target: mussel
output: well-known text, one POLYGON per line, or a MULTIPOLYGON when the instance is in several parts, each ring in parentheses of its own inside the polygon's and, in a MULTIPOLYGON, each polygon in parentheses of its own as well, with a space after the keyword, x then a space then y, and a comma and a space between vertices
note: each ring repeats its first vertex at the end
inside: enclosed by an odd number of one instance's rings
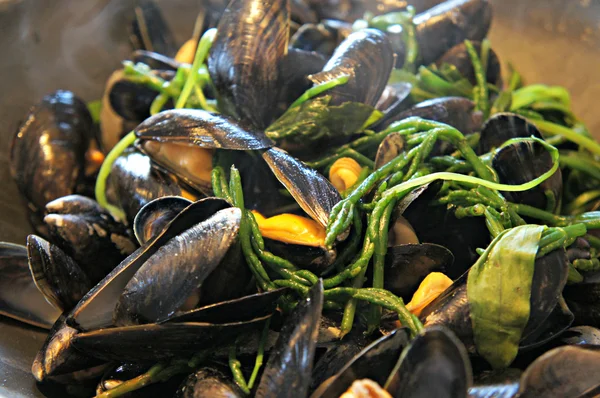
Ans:
MULTIPOLYGON (((436 62, 436 64, 439 68, 445 64, 452 65, 464 77, 468 79, 474 86, 476 83, 475 73, 473 69, 473 65, 464 43, 460 43, 450 49, 440 58, 436 62)), ((489 49, 487 64, 486 77, 488 83, 501 87, 502 83, 501 67, 499 59, 493 49, 489 49)), ((481 42, 472 42, 473 46, 479 55, 481 53, 482 47, 481 42)))
POLYGON ((539 130, 533 124, 523 117, 512 113, 505 112, 495 114, 486 121, 481 128, 478 152, 482 154, 489 152, 496 148, 498 148, 507 141, 514 138, 528 138, 532 136, 542 139, 543 138, 539 130))
POLYGON ((59 90, 44 97, 41 102, 32 108, 14 138, 10 150, 10 171, 23 197, 27 201, 31 223, 41 234, 45 234, 41 220, 44 208, 47 203, 60 197, 76 193, 78 185, 83 182, 85 170, 85 155, 93 135, 91 116, 84 102, 77 98, 72 92, 59 90))
POLYGON ((175 396, 177 398, 201 398, 205 397, 224 398, 244 398, 245 394, 240 390, 238 386, 221 371, 212 367, 204 367, 187 377, 179 388, 175 396))
POLYGON ((168 56, 174 56, 177 50, 174 39, 173 34, 167 24, 158 5, 152 0, 136 0, 135 17, 130 26, 130 41, 134 49, 139 49, 153 51, 168 56))

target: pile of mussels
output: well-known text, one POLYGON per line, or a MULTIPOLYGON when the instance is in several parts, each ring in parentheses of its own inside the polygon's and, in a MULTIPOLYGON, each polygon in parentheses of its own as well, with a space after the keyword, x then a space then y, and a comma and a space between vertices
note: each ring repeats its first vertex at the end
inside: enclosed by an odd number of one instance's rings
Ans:
POLYGON ((559 86, 525 85, 516 70, 505 71, 486 37, 493 13, 488 0, 414 0, 412 7, 399 0, 239 0, 206 2, 189 41, 180 46, 156 3, 140 0, 131 19, 130 36, 134 52, 108 80, 102 100, 86 104, 69 91, 52 92, 32 107, 15 136, 10 152, 11 172, 25 201, 34 231, 25 246, 0 243, 0 314, 50 331, 31 368, 38 383, 66 386, 68 393, 81 396, 274 397, 590 397, 600 395, 600 211, 600 146, 571 111, 569 92, 559 86))

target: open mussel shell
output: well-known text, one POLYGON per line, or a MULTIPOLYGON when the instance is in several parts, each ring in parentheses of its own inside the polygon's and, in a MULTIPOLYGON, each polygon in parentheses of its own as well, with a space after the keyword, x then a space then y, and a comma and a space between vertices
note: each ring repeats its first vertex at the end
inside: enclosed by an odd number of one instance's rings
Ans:
MULTIPOLYGON (((561 302, 561 294, 566 283, 568 268, 565 251, 561 249, 552 252, 540 258, 536 259, 531 288, 529 319, 521 337, 522 348, 532 348, 538 345, 537 342, 545 342, 560 334, 561 330, 547 329, 548 325, 545 322, 561 302)), ((471 354, 475 354, 476 350, 473 340, 473 333, 470 315, 470 306, 467 294, 467 282, 468 272, 462 275, 449 288, 426 307, 422 311, 420 317, 426 328, 437 325, 449 328, 460 338, 471 354)), ((568 319, 568 314, 559 308, 556 315, 557 319, 561 319, 563 313, 568 319)), ((564 330, 570 326, 569 322, 564 322, 564 330)))
POLYGON ((280 82, 279 65, 287 50, 290 32, 290 5, 288 0, 234 0, 229 3, 222 16, 217 27, 217 33, 208 58, 208 70, 217 92, 218 102, 223 112, 249 123, 259 129, 265 129, 277 116, 274 111, 276 105, 280 82))
POLYGON ((336 375, 325 381, 312 393, 311 398, 338 398, 348 389, 355 380, 368 378, 383 386, 394 368, 402 351, 409 343, 408 332, 404 329, 397 329, 375 341, 364 349, 343 368, 336 375))
POLYGON ((1 242, 0 247, 0 314, 40 328, 50 329, 60 315, 60 311, 49 303, 44 296, 38 289, 29 270, 27 248, 24 246, 1 242))
MULTIPOLYGON (((393 122, 415 116, 447 124, 455 128, 466 135, 479 131, 483 122, 483 116, 481 112, 475 110, 475 103, 468 99, 459 97, 442 97, 421 102, 411 108, 394 113, 392 112, 386 114, 385 118, 374 127, 376 131, 380 131, 386 128, 393 122)), ((445 153, 453 149, 453 145, 443 142, 438 142, 434 148, 434 154, 445 153)))
POLYGON ((282 327, 276 343, 269 353, 269 357, 257 388, 255 397, 259 398, 272 397, 305 397, 308 392, 317 342, 320 321, 323 304, 323 288, 322 279, 310 289, 307 298, 301 300, 295 309, 290 313, 282 327))
POLYGON ((154 236, 161 232, 173 218, 192 203, 190 200, 177 196, 167 196, 153 200, 140 209, 133 222, 133 228, 136 238, 140 244, 144 244, 154 236))
POLYGON ((329 215, 334 205, 338 203, 341 199, 340 194, 326 178, 299 160, 293 157, 286 152, 278 148, 272 148, 262 153, 262 156, 275 176, 279 180, 305 212, 314 220, 326 228, 328 223, 329 215))
POLYGON ((128 150, 116 160, 111 169, 108 185, 110 189, 114 191, 114 197, 112 201, 124 210, 128 222, 133 223, 134 218, 142 207, 151 201, 158 198, 168 196, 189 196, 179 183, 174 176, 156 168, 152 167, 152 163, 149 157, 135 150, 128 150))
POLYGON ((41 214, 46 203, 63 196, 75 193, 78 185, 84 177, 85 165, 85 155, 93 135, 92 118, 84 102, 69 91, 60 90, 46 96, 37 104, 33 106, 15 135, 10 148, 10 172, 22 195, 28 203, 32 225, 36 228, 41 225, 41 214))
POLYGON ((156 253, 149 257, 126 285, 115 308, 113 317, 115 325, 124 325, 157 322, 166 319, 186 302, 200 287, 208 276, 219 264, 237 238, 241 219, 241 211, 236 207, 218 211, 211 217, 193 226, 178 234, 159 248, 156 253))
POLYGON ((567 346, 554 349, 542 355, 527 368, 521 378, 518 397, 522 398, 545 397, 559 397, 572 398, 597 396, 600 391, 600 352, 597 348, 578 346, 567 346))
POLYGON ((331 56, 340 43, 353 31, 351 25, 340 22, 333 25, 331 20, 326 20, 316 24, 304 24, 296 31, 290 40, 290 47, 302 50, 318 52, 327 56, 331 56))
POLYGON ((395 132, 388 135, 383 139, 378 148, 375 159, 375 169, 379 169, 381 167, 394 159, 402 153, 403 153, 406 147, 406 143, 404 137, 399 133, 395 132))
POLYGON ((173 56, 177 53, 177 48, 173 34, 166 22, 160 9, 154 0, 136 0, 135 17, 131 23, 130 28, 130 41, 133 48, 152 51, 168 56, 173 56))
POLYGON ((58 247, 35 235, 29 235, 27 238, 27 247, 29 262, 29 266, 34 282, 38 288, 52 305, 63 312, 72 309, 79 301, 93 286, 89 278, 73 259, 66 254, 58 247))
POLYGON ((67 325, 65 315, 61 315, 57 320, 50 331, 42 347, 38 352, 32 365, 32 373, 35 379, 39 382, 47 380, 48 378, 67 374, 99 365, 102 361, 86 355, 73 347, 73 338, 79 331, 67 325))
POLYGON ((322 84, 347 74, 349 78, 347 83, 326 91, 323 95, 332 96, 329 105, 340 105, 345 102, 357 102, 372 106, 375 106, 385 88, 394 64, 394 56, 389 39, 383 32, 373 29, 366 29, 353 33, 340 44, 321 72, 310 76, 309 79, 316 84, 322 84))
POLYGON ((459 278, 479 257, 476 248, 487 247, 490 242, 489 232, 482 218, 465 218, 459 219, 454 215, 454 211, 444 206, 430 206, 431 201, 435 198, 441 186, 441 182, 434 182, 415 189, 397 204, 395 212, 402 215, 414 229, 420 241, 441 245, 451 251, 454 257, 453 266, 447 270, 447 276, 453 280, 459 278))
POLYGON ((137 245, 130 232, 125 225, 117 221, 94 200, 80 195, 71 195, 54 200, 46 205, 46 215, 44 220, 52 240, 74 260, 88 277, 92 284, 96 284, 103 278, 128 255, 136 249, 137 245))
MULTIPOLYGON (((518 185, 531 181, 551 169, 553 163, 551 155, 539 142, 526 141, 509 144, 496 152, 492 160, 492 166, 497 173, 500 183, 512 185, 518 185)), ((562 196, 563 181, 560 167, 552 176, 536 187, 523 192, 501 192, 508 201, 525 204, 553 212, 559 207, 562 196), (552 199, 548 199, 551 194, 552 199)))
POLYGON ((394 397, 402 398, 437 397, 459 398, 467 396, 467 391, 472 383, 471 367, 467 352, 462 344, 451 331, 445 328, 427 328, 410 343, 403 353, 396 368, 388 380, 386 388, 394 397))
POLYGON ((563 294, 568 306, 575 316, 575 325, 585 325, 600 328, 600 273, 592 273, 585 276, 583 282, 575 284, 570 284, 565 287, 563 294))
POLYGON ((288 52, 279 65, 281 78, 286 83, 280 89, 278 96, 278 112, 283 113, 288 109, 291 104, 312 86, 312 82, 308 79, 308 76, 321 71, 327 60, 324 56, 316 52, 303 50, 289 47, 288 52))
MULTIPOLYGON (((449 50, 440 58, 435 63, 439 66, 446 64, 453 65, 463 77, 467 78, 471 84, 475 85, 477 84, 473 65, 464 42, 463 42, 456 45, 449 50)), ((487 64, 486 79, 488 83, 501 87, 502 85, 501 65, 497 54, 490 47, 489 51, 487 64)), ((473 46, 478 54, 481 54, 481 42, 472 42, 473 46)))
POLYGON ((481 41, 487 34, 491 23, 492 9, 489 0, 451 0, 442 3, 430 9, 415 16, 413 21, 416 26, 416 37, 419 48, 419 59, 421 64, 427 65, 436 61, 447 51, 464 40, 481 41))
POLYGON ((378 129, 378 126, 389 125, 388 120, 389 120, 414 105, 411 95, 412 85, 406 82, 397 82, 399 83, 388 84, 382 94, 376 105, 375 108, 383 113, 382 118, 377 121, 378 122, 372 127, 378 129))
POLYGON ((102 329, 79 333, 73 337, 73 345, 83 353, 104 360, 126 361, 137 362, 176 357, 178 356, 185 357, 192 353, 230 343, 234 341, 237 336, 244 335, 262 327, 264 323, 271 315, 269 315, 248 321, 231 323, 218 324, 195 322, 152 324, 118 327, 102 329))
POLYGON ((153 256, 163 246, 173 238, 207 218, 206 209, 207 201, 221 201, 224 210, 230 206, 226 201, 214 198, 208 198, 191 204, 174 218, 165 229, 129 256, 120 264, 85 296, 69 315, 67 323, 82 330, 87 330, 111 326, 113 311, 125 287, 135 274, 149 258, 153 256))
POLYGON ((560 340, 565 343, 571 345, 589 345, 600 346, 600 329, 595 328, 590 326, 578 326, 569 329, 564 332, 561 336, 560 340))
POLYGON ((288 290, 285 288, 275 290, 251 295, 218 303, 212 304, 199 308, 184 312, 177 313, 166 320, 165 322, 174 322, 178 323, 185 322, 229 323, 247 321, 272 314, 277 305, 277 300, 288 290))
POLYGON ((175 395, 175 398, 206 398, 210 397, 219 398, 242 398, 247 397, 232 380, 226 376, 224 372, 212 367, 203 367, 187 377, 181 385, 175 395))
POLYGON ((455 258, 450 251, 444 247, 439 245, 423 243, 424 244, 407 244, 394 246, 388 248, 385 259, 385 275, 384 288, 406 300, 410 299, 424 278, 432 272, 440 272, 445 273, 450 270, 455 258))
POLYGON ((574 316, 566 304, 563 298, 559 297, 557 304, 544 321, 541 322, 539 327, 533 330, 530 330, 526 336, 525 333, 519 345, 521 351, 525 352, 526 351, 541 347, 549 343, 553 344, 557 342, 557 337, 562 336, 565 331, 571 326, 574 320, 574 316))
POLYGON ((502 113, 498 113, 489 118, 484 124, 481 130, 478 151, 481 155, 499 147, 507 141, 514 138, 528 138, 532 136, 542 139, 543 138, 537 127, 522 117, 516 114, 506 112, 502 113))

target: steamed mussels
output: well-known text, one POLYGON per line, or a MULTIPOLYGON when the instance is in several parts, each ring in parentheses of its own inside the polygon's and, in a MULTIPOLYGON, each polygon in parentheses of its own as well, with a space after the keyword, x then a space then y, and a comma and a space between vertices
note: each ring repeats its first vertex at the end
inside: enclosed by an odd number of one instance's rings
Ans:
POLYGON ((401 397, 588 397, 600 395, 600 185, 600 147, 571 109, 569 93, 561 87, 524 84, 518 72, 502 73, 503 64, 486 37, 493 16, 489 0, 410 1, 378 0, 251 0, 207 1, 195 27, 178 36, 157 3, 139 0, 128 24, 133 53, 107 81, 103 98, 88 108, 74 93, 61 90, 43 97, 24 118, 10 149, 11 172, 26 204, 34 232, 23 245, 0 242, 0 314, 49 332, 31 367, 37 383, 76 385, 78 395, 104 397, 309 397, 320 398, 401 397))

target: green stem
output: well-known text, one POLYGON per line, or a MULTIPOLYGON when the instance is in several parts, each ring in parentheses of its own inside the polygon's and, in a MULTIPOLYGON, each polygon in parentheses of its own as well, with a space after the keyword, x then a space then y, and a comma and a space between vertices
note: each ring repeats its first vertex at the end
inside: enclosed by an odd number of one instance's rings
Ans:
POLYGON ((322 83, 311 88, 307 90, 297 99, 291 104, 290 109, 298 106, 324 92, 340 85, 346 84, 348 82, 350 75, 343 75, 329 81, 322 83))
POLYGON ((244 378, 243 371, 242 373, 241 365, 240 361, 236 359, 236 346, 235 344, 230 347, 229 354, 229 359, 228 363, 233 376, 233 379, 235 383, 246 395, 250 394, 250 390, 244 378))
POLYGON ((135 132, 132 131, 119 141, 106 157, 99 171, 95 187, 95 192, 96 200, 99 204, 101 206, 108 210, 116 219, 123 220, 125 219, 125 213, 119 208, 108 203, 106 195, 106 183, 111 171, 113 164, 124 151, 135 142, 136 138, 135 132))
POLYGON ((592 139, 576 133, 576 132, 569 128, 550 122, 542 120, 529 120, 544 133, 550 136, 554 136, 557 135, 562 136, 568 140, 577 144, 581 147, 597 155, 600 155, 600 145, 592 139))
POLYGON ((248 382, 248 389, 252 390, 260 369, 263 363, 264 353, 265 346, 268 334, 271 319, 269 318, 266 322, 262 332, 260 340, 254 368, 250 378, 248 382))
POLYGON ((484 116, 484 121, 489 116, 489 104, 488 95, 487 78, 478 55, 473 45, 469 40, 465 40, 465 44, 474 69, 477 85, 475 88, 475 96, 476 109, 481 111, 484 116))

